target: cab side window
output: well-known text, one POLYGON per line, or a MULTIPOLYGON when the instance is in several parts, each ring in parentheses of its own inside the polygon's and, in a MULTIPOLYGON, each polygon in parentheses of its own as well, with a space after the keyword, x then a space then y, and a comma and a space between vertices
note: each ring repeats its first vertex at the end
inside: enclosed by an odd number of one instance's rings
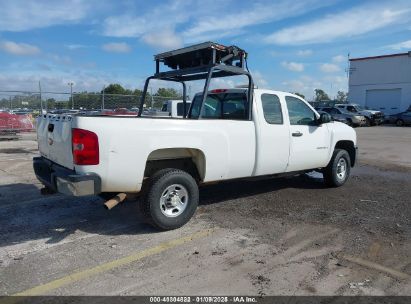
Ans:
POLYGON ((283 124, 283 119, 281 105, 279 98, 277 95, 269 94, 262 94, 261 96, 261 100, 263 109, 264 117, 267 123, 272 124, 283 124))
POLYGON ((285 97, 289 115, 290 123, 292 125, 315 125, 316 123, 316 116, 314 112, 301 100, 297 98, 291 96, 287 96, 285 97))

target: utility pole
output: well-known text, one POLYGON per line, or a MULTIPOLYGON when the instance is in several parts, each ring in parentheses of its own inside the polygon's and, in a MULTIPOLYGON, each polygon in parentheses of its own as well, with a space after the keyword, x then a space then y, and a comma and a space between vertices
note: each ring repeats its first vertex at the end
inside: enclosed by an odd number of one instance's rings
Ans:
POLYGON ((73 92, 72 88, 74 84, 73 82, 69 82, 68 84, 70 87, 71 104, 72 109, 74 109, 74 103, 73 96, 73 92))
POLYGON ((152 87, 150 87, 151 102, 150 108, 152 109, 153 107, 153 94, 152 87))
MULTIPOLYGON (((39 80, 39 90, 40 100, 41 112, 43 115, 43 109, 42 96, 41 83, 39 80)), ((46 106, 47 108, 47 103, 46 106)))
POLYGON ((105 108, 105 85, 103 86, 102 97, 102 110, 106 109, 105 108))

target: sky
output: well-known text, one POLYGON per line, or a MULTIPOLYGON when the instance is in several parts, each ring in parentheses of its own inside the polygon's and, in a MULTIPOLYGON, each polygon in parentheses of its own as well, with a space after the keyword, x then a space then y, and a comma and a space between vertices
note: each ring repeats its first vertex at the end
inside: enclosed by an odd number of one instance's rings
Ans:
MULTIPOLYGON (((43 91, 69 92, 68 82, 74 82, 73 91, 99 91, 108 83, 119 83, 129 89, 142 88, 145 78, 154 73, 153 54, 205 41, 212 41, 227 45, 236 45, 249 52, 248 65, 258 86, 262 88, 302 93, 310 100, 316 88, 324 89, 333 98, 338 90, 347 91, 347 55, 352 58, 411 51, 411 4, 410 0, 370 1, 340 0, 278 0, 274 1, 210 0, 153 0, 149 1, 131 0, 116 1, 80 0, 48 1, 0 0, 0 90, 24 90, 37 91, 40 83, 43 91)), ((232 80, 219 80, 216 85, 221 87, 234 84, 232 80)), ((165 84, 153 84, 161 87, 165 84)))

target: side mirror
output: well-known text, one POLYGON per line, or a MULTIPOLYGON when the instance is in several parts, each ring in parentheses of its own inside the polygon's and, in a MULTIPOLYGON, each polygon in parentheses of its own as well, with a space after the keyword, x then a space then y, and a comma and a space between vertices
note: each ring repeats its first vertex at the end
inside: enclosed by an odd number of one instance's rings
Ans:
POLYGON ((320 113, 319 124, 321 124, 328 123, 332 121, 332 118, 330 114, 328 113, 322 113, 321 115, 320 113))

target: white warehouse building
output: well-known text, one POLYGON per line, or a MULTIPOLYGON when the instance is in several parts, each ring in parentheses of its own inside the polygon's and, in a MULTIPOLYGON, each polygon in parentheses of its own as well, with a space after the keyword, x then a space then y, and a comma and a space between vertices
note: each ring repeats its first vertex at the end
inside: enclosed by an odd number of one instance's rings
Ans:
POLYGON ((357 58, 350 59, 349 80, 349 87, 348 102, 355 103, 368 108, 382 111, 385 115, 394 114, 407 110, 411 105, 411 51, 407 53, 403 53, 371 57, 357 58))

